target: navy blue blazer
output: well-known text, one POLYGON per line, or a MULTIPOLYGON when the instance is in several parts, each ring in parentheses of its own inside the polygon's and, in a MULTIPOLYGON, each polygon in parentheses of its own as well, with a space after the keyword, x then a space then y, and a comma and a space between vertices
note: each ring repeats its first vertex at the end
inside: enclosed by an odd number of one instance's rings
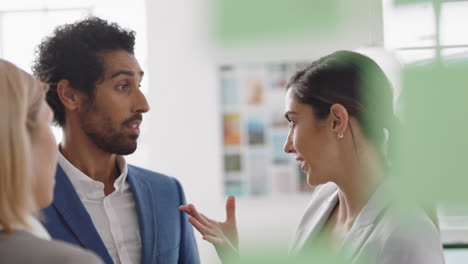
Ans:
MULTIPOLYGON (((199 255, 191 224, 187 220, 187 216, 177 208, 185 203, 185 198, 183 190, 179 182, 174 178, 133 166, 129 165, 127 178, 135 199, 139 222, 139 227, 142 243, 142 249, 141 264, 200 264, 199 255)), ((43 223, 53 238, 71 243, 93 251, 101 257, 106 264, 114 264, 90 217, 68 177, 58 164, 56 175, 56 183, 54 191, 54 201, 50 206, 42 211, 44 218, 43 223)))

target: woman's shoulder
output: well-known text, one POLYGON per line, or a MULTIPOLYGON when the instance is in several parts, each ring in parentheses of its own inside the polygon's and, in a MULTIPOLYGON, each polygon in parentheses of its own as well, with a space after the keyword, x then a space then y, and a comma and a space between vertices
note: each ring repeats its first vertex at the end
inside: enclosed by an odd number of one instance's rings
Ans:
POLYGON ((402 214, 402 209, 394 209, 392 205, 381 222, 376 225, 373 236, 368 240, 373 241, 379 241, 380 249, 379 258, 383 261, 380 263, 396 263, 400 260, 405 259, 409 263, 443 263, 443 255, 442 244, 439 230, 422 209, 417 207, 412 208, 412 210, 402 214))
POLYGON ((25 231, 16 231, 13 233, 8 234, 0 231, 0 263, 35 263, 40 264, 44 263, 53 264, 57 263, 72 264, 84 263, 93 264, 102 264, 102 261, 92 252, 79 248, 67 243, 53 240, 51 241, 39 238, 25 231))

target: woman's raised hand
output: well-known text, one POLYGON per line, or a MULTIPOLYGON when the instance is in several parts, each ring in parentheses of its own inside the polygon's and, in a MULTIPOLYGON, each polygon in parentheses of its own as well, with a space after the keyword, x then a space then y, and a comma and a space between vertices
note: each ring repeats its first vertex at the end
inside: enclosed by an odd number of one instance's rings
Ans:
POLYGON ((213 220, 198 212, 193 204, 179 206, 180 210, 190 215, 189 221, 202 235, 204 240, 207 240, 215 246, 218 255, 223 262, 224 263, 239 257, 239 243, 235 213, 235 196, 229 196, 226 201, 226 219, 224 222, 220 222, 213 220))

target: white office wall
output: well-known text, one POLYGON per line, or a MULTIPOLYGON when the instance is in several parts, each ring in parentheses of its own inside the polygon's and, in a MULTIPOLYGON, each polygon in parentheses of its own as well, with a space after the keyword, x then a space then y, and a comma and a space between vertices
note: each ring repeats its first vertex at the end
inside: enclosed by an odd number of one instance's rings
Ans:
MULTIPOLYGON (((148 168, 169 174, 179 179, 185 188, 188 202, 194 203, 206 214, 220 220, 224 218, 224 196, 222 192, 222 133, 217 82, 217 64, 228 62, 256 62, 295 59, 313 59, 337 49, 354 49, 362 46, 381 45, 383 41, 381 2, 373 0, 351 1, 341 1, 341 12, 351 21, 336 32, 331 33, 324 39, 306 37, 265 43, 245 44, 241 47, 220 47, 211 41, 209 29, 209 0, 192 1, 174 0, 170 1, 154 0, 147 0, 148 56, 149 100, 152 108, 144 123, 144 141, 148 146, 148 168), (353 11, 360 8, 364 9, 363 15, 355 17, 353 11)), ((260 198, 242 198, 238 200, 237 212, 241 242, 244 248, 263 243, 283 246, 285 252, 289 240, 309 199, 306 195, 260 198)), ((203 263, 218 263, 214 249, 197 234, 197 238, 203 263)))

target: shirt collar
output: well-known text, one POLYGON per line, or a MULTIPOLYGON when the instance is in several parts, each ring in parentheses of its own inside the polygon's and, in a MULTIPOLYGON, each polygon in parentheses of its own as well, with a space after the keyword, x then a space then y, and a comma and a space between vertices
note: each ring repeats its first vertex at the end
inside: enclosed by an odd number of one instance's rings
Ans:
MULTIPOLYGON (((93 198, 104 197, 104 184, 98 181, 93 180, 92 178, 85 174, 77 168, 69 161, 68 161, 59 150, 58 157, 58 162, 59 164, 67 175, 78 194, 80 198, 84 198, 84 197, 92 199, 93 198)), ((114 193, 119 193, 125 190, 129 186, 126 182, 126 178, 128 174, 128 168, 127 164, 125 160, 122 156, 117 156, 116 161, 119 169, 121 173, 115 181, 114 186, 115 190, 114 193)))

